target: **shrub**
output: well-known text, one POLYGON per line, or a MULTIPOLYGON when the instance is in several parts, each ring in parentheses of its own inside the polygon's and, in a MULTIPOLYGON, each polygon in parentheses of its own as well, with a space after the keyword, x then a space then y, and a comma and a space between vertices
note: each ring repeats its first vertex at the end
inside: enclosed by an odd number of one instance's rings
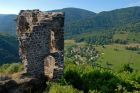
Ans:
POLYGON ((95 90, 99 92, 107 93, 111 93, 114 92, 117 87, 118 83, 120 83, 120 82, 119 78, 112 73, 108 71, 104 71, 98 70, 87 71, 87 73, 77 72, 79 71, 73 70, 69 70, 65 72, 63 80, 64 81, 68 82, 64 84, 73 85, 73 87, 77 89, 82 90, 85 92, 83 93, 88 93, 90 89, 90 91, 91 91, 95 90))
POLYGON ((140 50, 139 52, 136 53, 139 54, 140 54, 140 50))
POLYGON ((2 64, 4 65, 0 65, 0 73, 2 74, 6 73, 7 68, 9 68, 10 64, 2 64))
POLYGON ((73 88, 72 86, 68 86, 67 84, 67 86, 63 86, 59 84, 55 83, 52 83, 50 88, 48 92, 43 92, 46 93, 84 93, 82 91, 78 91, 78 90, 73 88))
POLYGON ((105 93, 110 93, 114 92, 116 88, 118 83, 119 83, 119 81, 118 77, 111 73, 112 72, 105 71, 101 72, 101 71, 96 70, 94 71, 84 75, 83 76, 84 87, 87 88, 84 90, 88 92, 90 90, 97 90, 99 93, 99 91, 105 93))
POLYGON ((124 64, 121 70, 121 72, 124 71, 132 73, 134 69, 129 65, 131 64, 124 64))
POLYGON ((19 72, 23 70, 23 65, 18 63, 14 63, 12 64, 6 69, 6 73, 9 74, 11 74, 19 72))
POLYGON ((10 64, 4 64, 0 66, 0 73, 3 74, 11 74, 19 72, 23 70, 23 64, 19 63, 14 63, 10 64))
POLYGON ((125 49, 128 50, 136 51, 139 50, 139 46, 137 45, 135 46, 126 46, 125 49))
POLYGON ((135 72, 132 76, 132 80, 136 81, 139 85, 140 83, 140 72, 135 72))
POLYGON ((140 76, 136 78, 136 80, 140 85, 140 76))
POLYGON ((81 76, 80 78, 80 74, 75 71, 71 70, 67 71, 64 75, 65 81, 66 79, 67 84, 72 85, 76 88, 82 90, 83 88, 83 82, 81 76))

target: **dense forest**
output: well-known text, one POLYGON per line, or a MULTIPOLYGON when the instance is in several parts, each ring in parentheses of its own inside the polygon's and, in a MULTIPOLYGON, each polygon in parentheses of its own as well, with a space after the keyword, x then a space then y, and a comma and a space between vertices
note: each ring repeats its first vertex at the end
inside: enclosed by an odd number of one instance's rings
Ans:
POLYGON ((18 62, 19 61, 18 48, 18 41, 16 37, 14 36, 8 35, 10 34, 0 33, 0 64, 7 63, 8 62, 9 63, 14 62, 18 62))
POLYGON ((67 8, 57 11, 64 11, 66 16, 65 23, 65 38, 71 37, 71 36, 83 33, 98 31, 103 31, 101 30, 107 31, 105 30, 118 31, 139 31, 140 23, 140 7, 130 7, 128 8, 119 9, 115 10, 102 12, 96 14, 92 12, 87 11, 79 9, 71 8, 67 8), (77 14, 78 12, 79 14, 79 15, 77 14), (88 13, 88 17, 87 15, 88 13), (80 21, 79 19, 80 17, 80 21))

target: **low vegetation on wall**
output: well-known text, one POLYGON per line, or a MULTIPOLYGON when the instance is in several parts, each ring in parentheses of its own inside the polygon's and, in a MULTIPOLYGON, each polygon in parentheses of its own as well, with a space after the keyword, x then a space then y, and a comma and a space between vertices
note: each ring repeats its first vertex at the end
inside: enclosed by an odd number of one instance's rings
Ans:
POLYGON ((21 63, 14 63, 10 64, 6 64, 0 65, 0 74, 12 74, 23 71, 23 64, 21 63))

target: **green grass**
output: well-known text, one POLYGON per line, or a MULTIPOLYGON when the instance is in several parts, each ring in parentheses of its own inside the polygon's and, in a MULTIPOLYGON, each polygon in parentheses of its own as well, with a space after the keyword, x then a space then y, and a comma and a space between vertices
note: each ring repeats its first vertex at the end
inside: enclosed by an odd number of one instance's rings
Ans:
POLYGON ((63 85, 65 86, 58 84, 60 83, 51 83, 49 84, 50 88, 48 91, 47 88, 45 92, 42 93, 83 93, 83 92, 78 90, 74 88, 72 87, 74 86, 68 85, 63 85))
POLYGON ((75 44, 75 40, 65 40, 64 43, 66 45, 70 45, 75 44))
POLYGON ((114 40, 120 39, 121 40, 127 40, 131 43, 136 43, 134 42, 140 43, 140 32, 118 32, 114 34, 113 39, 114 40))
POLYGON ((140 54, 136 53, 139 51, 135 51, 127 50, 125 49, 125 45, 115 44, 111 44, 113 45, 105 45, 105 48, 104 48, 101 46, 97 46, 96 48, 100 53, 100 59, 99 57, 98 62, 103 66, 107 66, 106 63, 112 64, 111 68, 115 70, 117 70, 121 68, 123 64, 132 63, 132 65, 135 69, 139 69, 140 71, 140 54))
POLYGON ((126 40, 128 36, 128 33, 126 32, 122 33, 115 33, 113 37, 114 40, 118 39, 122 40, 126 40))
MULTIPOLYGON (((84 64, 76 65, 73 61, 73 60, 69 58, 65 58, 65 64, 64 62, 65 67, 64 70, 64 74, 62 78, 57 82, 47 82, 47 87, 43 93, 140 93, 140 71, 134 71, 131 73, 130 73, 126 71, 120 72, 112 70, 105 69, 95 68, 90 64, 84 64)), ((137 53, 131 51, 125 50, 123 45, 119 45, 113 44, 115 45, 108 45, 104 46, 107 48, 103 48, 100 46, 95 47, 101 52, 103 56, 102 57, 106 55, 106 53, 110 53, 111 54, 107 56, 110 57, 115 57, 118 53, 122 53, 122 52, 127 51, 125 54, 130 52, 133 53, 137 53), (114 56, 113 56, 112 52, 117 54, 114 56), (114 48, 115 50, 117 48, 118 50, 114 52, 114 48), (115 52, 119 52, 117 53, 115 52), (108 51, 109 50, 111 51, 108 51)), ((12 64, 5 64, 0 66, 0 70, 5 71, 11 74, 11 73, 20 72, 22 69, 23 65, 20 63, 14 63, 12 64), (11 72, 9 72, 10 70, 11 72)), ((117 63, 113 65, 116 65, 120 63, 117 63)), ((121 55, 117 56, 120 57, 121 55)), ((137 59, 139 58, 138 56, 137 59)))
MULTIPOLYGON (((104 67, 107 67, 107 63, 112 64, 112 66, 109 66, 113 69, 116 70, 120 70, 121 67, 125 64, 131 63, 132 66, 136 69, 140 70, 140 54, 137 53, 140 52, 140 51, 135 51, 127 50, 124 48, 128 45, 116 44, 111 44, 109 45, 105 45, 105 47, 104 49, 101 45, 95 46, 98 51, 99 51, 100 55, 99 59, 96 61, 99 63, 104 67)), ((121 39, 130 38, 130 40, 133 40, 131 39, 136 38, 136 40, 138 40, 138 36, 140 36, 139 32, 138 34, 135 38, 136 33, 131 32, 129 33, 125 32, 127 33, 122 33, 124 34, 120 33, 123 35, 118 34, 114 34, 117 35, 114 37, 117 37, 115 38, 120 37, 121 39)), ((75 46, 75 44, 81 46, 86 45, 86 43, 84 42, 80 42, 82 43, 74 43, 75 46)), ((132 46, 139 45, 140 47, 140 44, 136 43, 129 43, 128 46, 132 46)), ((70 46, 70 44, 69 44, 65 46, 70 46)), ((72 43, 71 45, 73 45, 72 43)))
POLYGON ((0 65, 0 74, 13 74, 18 72, 23 71, 23 64, 21 63, 13 63, 11 64, 6 64, 0 65))
POLYGON ((71 61, 65 60, 65 65, 64 74, 63 78, 58 82, 60 83, 55 83, 49 82, 51 83, 47 85, 49 86, 45 93, 133 93, 139 93, 139 91, 135 92, 137 91, 133 88, 135 87, 140 88, 139 80, 140 74, 139 74, 140 72, 131 72, 133 73, 125 72, 116 72, 111 70, 111 71, 106 70, 102 69, 98 69, 94 68, 90 65, 89 64, 85 64, 77 65, 72 63, 71 61), (88 89, 90 91, 88 92, 83 92, 87 90, 84 89, 88 89), (77 91, 78 90, 80 91, 77 91))
POLYGON ((128 39, 132 42, 139 42, 140 44, 140 32, 138 33, 132 32, 128 34, 128 39))

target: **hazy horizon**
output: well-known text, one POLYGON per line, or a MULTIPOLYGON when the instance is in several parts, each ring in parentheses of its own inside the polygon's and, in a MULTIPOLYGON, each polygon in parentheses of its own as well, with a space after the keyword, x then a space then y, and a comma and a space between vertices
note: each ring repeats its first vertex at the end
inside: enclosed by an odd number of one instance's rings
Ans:
MULTIPOLYGON (((116 9, 108 10, 104 11, 104 10, 99 12, 95 12, 90 10, 84 9, 83 10, 91 11, 92 12, 97 13, 110 11, 120 9, 124 9, 122 8, 118 8, 116 9)), ((17 15, 19 13, 0 13, 2 15, 8 15, 6 14, 13 15, 17 15)), ((73 7, 64 7, 66 8, 62 8, 60 9, 71 8, 76 8, 81 9, 83 8, 73 7)), ((140 6, 131 6, 134 7, 140 7, 140 6)), ((50 10, 43 10, 45 11, 52 11, 50 10)), ((31 9, 24 9, 27 10, 33 10, 31 9)), ((58 9, 51 9, 54 10, 60 10, 58 9)), ((126 8, 130 8, 128 7, 123 7, 126 8)), ((42 11, 42 10, 38 9, 41 11, 42 11)), ((19 11, 20 13, 20 10, 19 11)))
POLYGON ((46 0, 48 1, 42 0, 38 1, 30 0, 14 0, 10 1, 8 0, 3 0, 5 1, 0 1, 0 14, 18 14, 20 10, 27 10, 38 9, 42 11, 46 11, 51 10, 59 9, 71 7, 83 9, 91 11, 97 13, 104 11, 108 11, 116 9, 131 7, 136 6, 140 6, 140 1, 138 0, 105 0, 107 1, 103 0, 91 0, 93 1, 89 0, 60 0, 62 1, 55 0, 51 1, 53 0, 46 0))

